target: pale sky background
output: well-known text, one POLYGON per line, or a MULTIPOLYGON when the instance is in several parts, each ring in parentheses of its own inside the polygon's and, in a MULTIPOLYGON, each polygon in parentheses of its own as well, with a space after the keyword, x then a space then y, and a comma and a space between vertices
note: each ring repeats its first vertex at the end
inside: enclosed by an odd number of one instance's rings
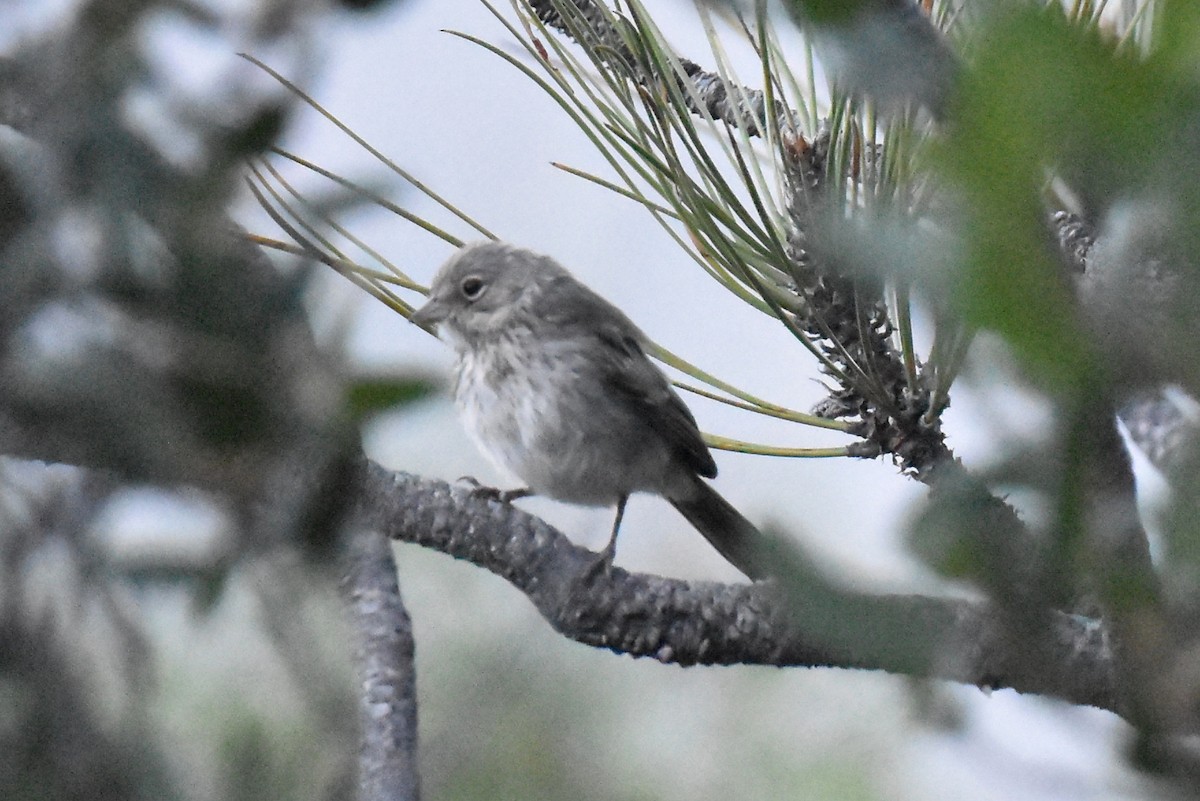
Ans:
MULTIPOLYGON (((524 597, 492 575, 412 546, 399 546, 401 584, 417 633, 423 762, 432 783, 481 735, 469 703, 503 692, 528 692, 527 704, 572 695, 592 710, 583 719, 557 718, 539 736, 591 738, 571 761, 633 798, 1117 799, 1141 797, 1144 790, 1119 765, 1124 727, 1108 714, 1000 692, 937 685, 927 702, 959 722, 953 727, 923 722, 922 705, 901 678, 859 672, 752 668, 682 669, 619 657, 564 641, 551 632, 524 597), (488 688, 474 662, 511 665, 514 687, 488 688)), ((601 157, 548 96, 499 58, 440 30, 462 30, 512 50, 517 46, 480 3, 410 0, 376 15, 333 15, 321 23, 322 64, 302 75, 286 49, 258 55, 298 82, 356 132, 503 238, 552 255, 621 308, 662 345, 737 386, 792 408, 807 409, 822 395, 811 359, 779 324, 734 300, 699 270, 640 207, 550 166, 554 160, 609 175, 601 157)), ((903 549, 902 531, 925 493, 885 460, 785 460, 718 453, 720 491, 751 518, 780 526, 844 580, 875 591, 943 591, 903 549)), ((449 375, 450 351, 337 276, 329 275, 313 302, 326 333, 348 324, 356 369, 449 375)), ((365 440, 368 452, 385 466, 448 479, 470 474, 487 483, 507 484, 469 444, 445 396, 375 422, 365 440)), ((623 524, 617 563, 632 569, 698 579, 733 580, 739 578, 664 501, 638 497, 623 524)), ((996 457, 990 443, 1036 430, 1036 408, 1001 386, 957 393, 947 424, 951 447, 971 465, 996 457)), ((238 42, 180 31, 168 23, 154 30, 153 52, 185 92, 212 93, 213 76, 251 69, 231 56, 238 42)), ((451 252, 441 241, 386 213, 372 211, 345 218, 354 232, 424 282, 451 252)), ((384 178, 376 162, 317 115, 308 112, 294 124, 283 146, 330 169, 364 180, 384 178)), ((703 429, 742 439, 800 446, 839 443, 837 437, 687 397, 703 429)), ((604 544, 612 514, 536 499, 520 503, 592 549, 604 544)), ((705 65, 713 63, 693 6, 684 2, 652 2, 654 17, 681 54, 705 65)), ((380 185, 393 200, 448 227, 451 219, 398 180, 380 185)), ((264 234, 271 230, 248 210, 239 217, 264 234)), ((753 82, 755 63, 743 60, 741 73, 753 82)))

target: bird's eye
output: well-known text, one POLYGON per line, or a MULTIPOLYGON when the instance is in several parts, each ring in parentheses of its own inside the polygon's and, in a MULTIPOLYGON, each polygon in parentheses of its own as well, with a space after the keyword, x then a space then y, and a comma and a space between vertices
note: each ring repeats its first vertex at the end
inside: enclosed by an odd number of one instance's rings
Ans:
POLYGON ((461 291, 464 297, 469 300, 475 300, 482 294, 485 288, 485 283, 479 276, 470 276, 462 280, 460 287, 461 291))

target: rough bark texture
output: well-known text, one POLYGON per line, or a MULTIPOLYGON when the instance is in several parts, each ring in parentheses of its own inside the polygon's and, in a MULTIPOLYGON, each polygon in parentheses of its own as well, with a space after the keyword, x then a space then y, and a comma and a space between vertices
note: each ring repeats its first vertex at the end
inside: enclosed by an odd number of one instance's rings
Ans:
POLYGON ((1110 650, 1102 627, 1093 619, 1061 613, 1047 613, 1045 634, 1036 644, 1016 638, 996 607, 973 601, 912 596, 873 596, 848 592, 829 585, 814 588, 808 575, 804 593, 790 591, 788 583, 726 584, 687 581, 630 573, 618 567, 609 574, 595 570, 595 554, 575 545, 554 528, 514 507, 476 494, 471 488, 389 471, 372 463, 367 466, 359 508, 360 520, 393 538, 424 545, 492 571, 526 594, 556 631, 580 642, 626 654, 677 664, 755 664, 876 669, 1058 697, 1072 702, 1116 710, 1110 650))
POLYGON ((390 542, 370 530, 359 530, 351 534, 346 561, 347 569, 342 586, 358 640, 355 656, 361 682, 360 708, 363 734, 359 763, 359 801, 415 801, 421 796, 417 760, 417 708, 414 643, 411 621, 401 599, 390 542))

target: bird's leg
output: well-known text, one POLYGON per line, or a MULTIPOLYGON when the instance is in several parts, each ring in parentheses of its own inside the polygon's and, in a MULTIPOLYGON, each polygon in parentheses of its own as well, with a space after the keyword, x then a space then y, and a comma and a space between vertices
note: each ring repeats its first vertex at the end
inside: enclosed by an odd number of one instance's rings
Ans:
POLYGON ((470 486, 472 496, 496 500, 501 503, 508 504, 515 500, 536 494, 532 489, 527 487, 505 490, 483 485, 476 479, 470 476, 463 476, 458 479, 459 483, 464 483, 470 486))
POLYGON ((615 519, 609 541, 599 555, 596 566, 602 568, 606 574, 610 573, 615 559, 618 532, 624 513, 628 495, 621 495, 618 499, 615 519))

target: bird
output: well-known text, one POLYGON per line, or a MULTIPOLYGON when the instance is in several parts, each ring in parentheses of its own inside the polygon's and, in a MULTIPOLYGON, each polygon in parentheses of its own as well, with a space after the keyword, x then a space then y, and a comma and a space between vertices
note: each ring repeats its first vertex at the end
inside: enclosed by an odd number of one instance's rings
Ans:
POLYGON ((411 321, 435 333, 455 350, 453 395, 465 427, 480 450, 501 469, 518 477, 527 486, 497 494, 503 502, 534 494, 585 506, 616 507, 615 520, 599 561, 607 573, 615 560, 617 537, 629 495, 642 491, 666 498, 724 558, 753 580, 767 578, 760 531, 704 480, 716 477, 718 469, 692 414, 664 374, 647 355, 648 338, 622 311, 586 286, 551 257, 497 240, 463 245, 435 274, 426 303, 410 315, 411 321))

